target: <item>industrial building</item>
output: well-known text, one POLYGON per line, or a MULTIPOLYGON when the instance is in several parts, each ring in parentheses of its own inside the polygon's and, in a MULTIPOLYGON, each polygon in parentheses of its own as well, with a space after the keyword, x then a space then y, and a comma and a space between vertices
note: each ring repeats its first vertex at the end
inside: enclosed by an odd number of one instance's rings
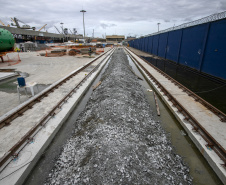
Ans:
POLYGON ((106 35, 106 41, 107 43, 111 43, 112 44, 121 42, 125 40, 125 36, 121 35, 106 35))

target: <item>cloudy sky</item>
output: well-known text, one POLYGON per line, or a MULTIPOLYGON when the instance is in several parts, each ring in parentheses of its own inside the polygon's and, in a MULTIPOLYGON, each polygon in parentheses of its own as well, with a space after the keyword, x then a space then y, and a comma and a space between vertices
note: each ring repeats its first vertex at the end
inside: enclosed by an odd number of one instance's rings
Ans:
POLYGON ((226 0, 164 0, 144 0, 140 1, 136 0, 0 0, 0 20, 6 24, 12 24, 10 17, 15 17, 27 24, 38 29, 47 24, 46 28, 48 32, 57 33, 55 26, 60 29, 62 21, 64 27, 71 29, 76 28, 79 34, 83 33, 82 13, 79 11, 83 9, 87 11, 85 14, 85 21, 86 35, 91 36, 94 30, 95 37, 102 37, 106 34, 107 35, 115 34, 129 36, 137 36, 137 37, 153 33, 157 31, 157 23, 160 22, 160 30, 179 25, 183 23, 198 19, 212 14, 221 12, 226 10, 226 0))

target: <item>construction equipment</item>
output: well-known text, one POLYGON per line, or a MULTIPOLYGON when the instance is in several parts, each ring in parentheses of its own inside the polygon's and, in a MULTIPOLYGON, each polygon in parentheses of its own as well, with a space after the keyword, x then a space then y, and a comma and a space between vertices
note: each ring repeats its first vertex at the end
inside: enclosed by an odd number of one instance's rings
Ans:
POLYGON ((0 47, 0 58, 3 63, 4 61, 3 56, 6 55, 7 51, 12 50, 14 49, 14 45, 15 41, 13 36, 9 31, 2 28, 0 28, 0 44, 1 42, 0 47))
POLYGON ((4 26, 7 26, 3 23, 0 19, 0 23, 4 26))
POLYGON ((60 34, 62 34, 56 26, 54 26, 59 33, 60 34))
POLYGON ((63 34, 66 35, 68 35, 68 28, 64 28, 63 30, 63 34))
POLYGON ((38 31, 40 31, 44 28, 46 28, 44 27, 48 24, 45 24, 45 25, 41 27, 38 31))
POLYGON ((73 32, 69 29, 72 35, 73 35, 73 32))
MULTIPOLYGON (((0 23, 4 26, 7 26, 1 21, 0 19, 0 23)), ((7 27, 11 26, 9 25, 8 23, 7 27)))
POLYGON ((16 26, 17 28, 24 29, 31 29, 35 30, 35 27, 30 27, 30 25, 28 25, 22 21, 18 19, 15 17, 10 19, 16 24, 11 23, 12 26, 16 26), (22 24, 22 28, 19 23, 20 22, 24 24, 23 26, 22 24))
POLYGON ((6 51, 13 50, 14 45, 15 41, 13 36, 9 31, 2 28, 0 28, 0 51, 6 51))

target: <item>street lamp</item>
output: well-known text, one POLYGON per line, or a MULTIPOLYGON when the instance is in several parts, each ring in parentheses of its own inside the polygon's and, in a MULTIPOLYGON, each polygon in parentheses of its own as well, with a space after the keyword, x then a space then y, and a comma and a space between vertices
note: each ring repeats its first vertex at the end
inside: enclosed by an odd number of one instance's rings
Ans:
POLYGON ((65 24, 61 22, 60 24, 62 25, 62 29, 63 39, 63 44, 64 42, 64 35, 63 24, 65 24))
POLYGON ((158 27, 158 33, 159 31, 159 25, 162 23, 157 23, 158 27))
POLYGON ((85 28, 84 17, 84 13, 87 11, 83 10, 79 11, 83 13, 83 23, 84 35, 84 40, 85 38, 85 28))

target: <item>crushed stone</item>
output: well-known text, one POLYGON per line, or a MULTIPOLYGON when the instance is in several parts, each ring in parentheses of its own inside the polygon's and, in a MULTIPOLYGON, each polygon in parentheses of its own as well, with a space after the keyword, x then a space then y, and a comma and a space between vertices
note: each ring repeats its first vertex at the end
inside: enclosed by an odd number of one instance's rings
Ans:
POLYGON ((117 49, 113 55, 111 61, 102 76, 100 81, 102 82, 93 92, 84 110, 75 121, 76 127, 72 136, 63 147, 62 152, 58 158, 54 167, 46 180, 46 184, 143 184, 192 184, 192 179, 189 174, 189 168, 184 164, 183 160, 173 149, 167 134, 158 122, 153 119, 151 108, 142 90, 137 77, 131 71, 128 67, 129 63, 123 49, 117 49))

